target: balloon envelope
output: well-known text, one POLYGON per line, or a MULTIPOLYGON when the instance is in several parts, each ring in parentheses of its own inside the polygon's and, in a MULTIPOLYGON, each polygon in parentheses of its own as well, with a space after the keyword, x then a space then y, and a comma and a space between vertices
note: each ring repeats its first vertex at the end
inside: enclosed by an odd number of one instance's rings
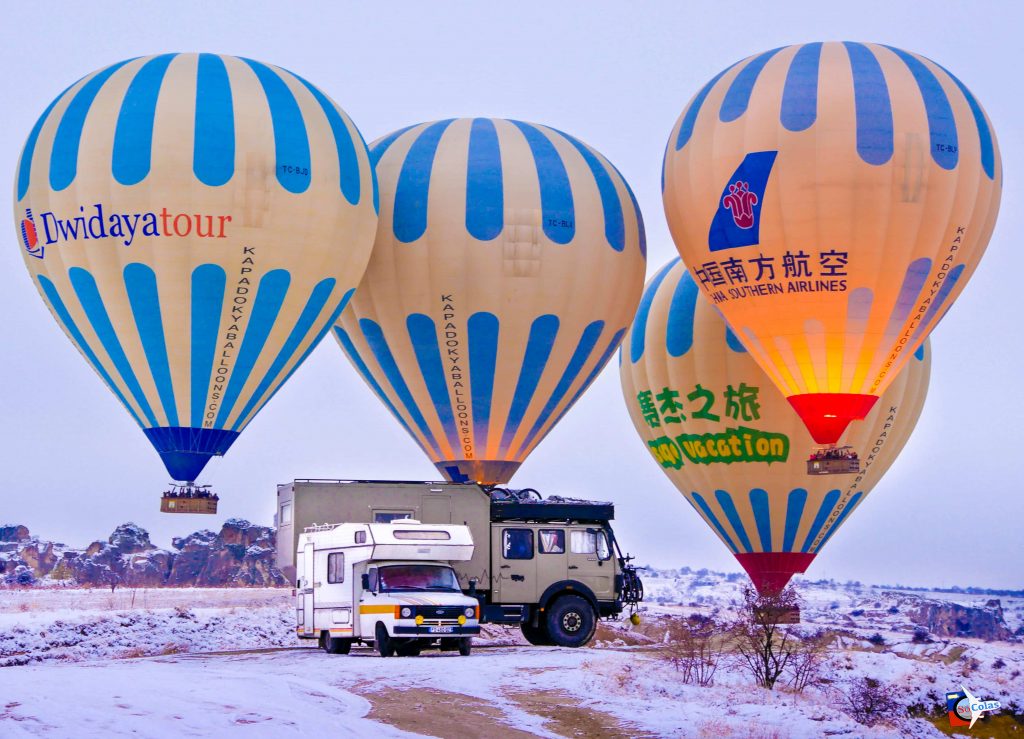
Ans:
POLYGON ((888 388, 864 422, 850 427, 841 441, 862 450, 859 474, 808 476, 806 450, 813 442, 799 417, 756 364, 715 307, 703 295, 684 265, 676 258, 649 282, 621 353, 620 378, 631 419, 652 456, 682 494, 736 556, 761 593, 781 590, 795 572, 803 572, 847 517, 860 504, 900 453, 921 413, 928 387, 930 356, 927 342, 915 352, 908 366, 888 388))
POLYGON ((368 271, 337 326, 335 335, 354 366, 445 477, 454 481, 507 482, 520 464, 590 384, 619 344, 639 300, 646 260, 641 215, 627 183, 603 156, 574 138, 544 126, 508 120, 477 118, 423 123, 387 136, 370 145, 380 186, 381 218, 368 271))
POLYGON ((222 454, 330 328, 365 270, 376 222, 374 181, 366 147, 357 129, 339 107, 309 83, 281 69, 250 60, 209 54, 165 54, 120 62, 82 78, 54 100, 38 120, 25 145, 16 176, 14 210, 25 263, 46 304, 67 335, 142 428, 176 480, 193 481, 212 455, 222 454))
POLYGON ((667 143, 663 180, 664 207, 677 248, 704 292, 719 307, 751 353, 800 414, 818 443, 835 443, 850 420, 863 418, 961 292, 983 253, 994 226, 1000 198, 1002 174, 999 152, 990 122, 974 96, 955 76, 928 59, 889 46, 847 42, 791 46, 755 55, 724 70, 698 92, 678 120, 667 143))

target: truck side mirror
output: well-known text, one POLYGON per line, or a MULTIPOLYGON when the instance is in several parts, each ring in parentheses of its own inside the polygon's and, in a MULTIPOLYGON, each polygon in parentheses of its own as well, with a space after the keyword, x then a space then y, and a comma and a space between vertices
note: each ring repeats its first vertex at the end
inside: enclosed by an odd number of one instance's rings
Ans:
POLYGON ((469 586, 468 593, 469 597, 476 597, 476 593, 478 581, 476 578, 471 578, 469 581, 469 586))
POLYGON ((361 576, 361 584, 363 591, 370 591, 370 582, 368 573, 363 573, 361 576))

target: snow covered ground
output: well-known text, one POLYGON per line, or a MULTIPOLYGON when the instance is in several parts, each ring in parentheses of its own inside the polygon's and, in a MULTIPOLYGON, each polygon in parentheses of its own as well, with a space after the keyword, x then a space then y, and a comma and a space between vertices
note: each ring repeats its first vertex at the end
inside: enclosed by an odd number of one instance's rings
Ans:
MULTIPOLYGON (((267 737, 311 735, 408 736, 402 729, 433 736, 705 736, 709 737, 944 736, 928 719, 904 717, 871 729, 856 722, 837 703, 835 690, 859 676, 870 675, 896 687, 902 704, 933 708, 962 683, 976 694, 997 698, 1004 706, 1024 704, 1024 652, 1019 641, 986 641, 968 638, 916 638, 907 614, 923 597, 951 600, 951 594, 893 592, 856 584, 804 583, 803 626, 838 632, 831 665, 833 687, 800 692, 759 690, 732 659, 724 660, 711 687, 684 685, 667 655, 664 634, 670 623, 692 613, 728 618, 738 602, 742 577, 684 570, 648 572, 644 623, 636 629, 623 622, 602 627, 591 649, 529 648, 515 630, 492 629, 468 658, 428 651, 418 658, 380 659, 367 649, 336 657, 302 646, 293 638, 290 590, 204 589, 117 591, 55 589, 0 592, 0 665, 0 703, 0 736, 244 736, 267 737)), ((1001 597, 1006 620, 1012 631, 1024 624, 1024 599, 1001 597)), ((983 605, 990 596, 962 596, 965 605, 983 605)))

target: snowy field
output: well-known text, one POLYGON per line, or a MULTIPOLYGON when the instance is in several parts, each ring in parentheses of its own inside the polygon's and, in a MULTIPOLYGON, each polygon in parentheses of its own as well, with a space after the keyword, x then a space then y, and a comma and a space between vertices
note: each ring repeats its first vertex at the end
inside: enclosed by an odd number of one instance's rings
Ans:
MULTIPOLYGON (((734 659, 725 657, 710 687, 683 684, 665 635, 673 623, 692 613, 727 619, 738 602, 741 578, 686 570, 648 573, 644 622, 637 628, 622 622, 603 625, 593 646, 577 650, 526 646, 517 631, 492 627, 468 658, 428 651, 418 658, 381 659, 368 649, 355 649, 349 656, 329 656, 294 639, 290 591, 249 589, 72 590, 68 589, 0 590, 0 737, 217 736, 274 737, 312 735, 350 736, 557 737, 701 736, 706 737, 939 737, 948 722, 905 715, 871 728, 856 722, 837 699, 837 690, 861 676, 875 677, 894 687, 902 704, 933 710, 963 682, 973 693, 994 697, 1006 706, 1024 704, 1024 652, 1019 639, 998 641, 963 638, 917 638, 906 614, 925 597, 981 605, 989 597, 883 591, 866 586, 804 583, 803 628, 828 628, 837 634, 828 667, 831 684, 796 693, 781 686, 773 692, 756 688, 734 659)), ((1001 597, 1006 622, 1012 631, 1024 624, 1024 599, 1001 597)), ((970 736, 990 736, 976 726, 970 736)))

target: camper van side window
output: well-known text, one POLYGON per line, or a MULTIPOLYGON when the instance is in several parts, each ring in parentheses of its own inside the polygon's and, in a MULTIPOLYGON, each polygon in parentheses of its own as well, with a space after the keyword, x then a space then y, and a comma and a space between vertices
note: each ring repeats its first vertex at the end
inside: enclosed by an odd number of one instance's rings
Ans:
POLYGON ((446 531, 432 530, 395 530, 393 536, 397 539, 432 540, 447 540, 451 539, 450 533, 446 531))
POLYGON ((344 553, 332 553, 328 555, 328 583, 340 583, 344 581, 344 553))
POLYGON ((505 559, 532 559, 534 551, 533 538, 533 531, 530 529, 503 529, 503 555, 505 559))
POLYGON ((369 585, 372 592, 376 592, 378 587, 378 568, 374 567, 369 569, 368 574, 369 585))
POLYGON ((540 553, 550 553, 565 554, 565 534, 564 530, 556 529, 541 529, 538 531, 539 549, 540 553))

